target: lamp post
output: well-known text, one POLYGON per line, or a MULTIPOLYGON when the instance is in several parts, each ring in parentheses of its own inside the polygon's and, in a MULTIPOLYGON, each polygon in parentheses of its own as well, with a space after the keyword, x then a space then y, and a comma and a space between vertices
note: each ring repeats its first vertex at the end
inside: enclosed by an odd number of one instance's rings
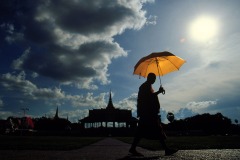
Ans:
POLYGON ((175 118, 173 113, 172 112, 168 112, 167 117, 167 118, 171 124, 173 122, 175 118))

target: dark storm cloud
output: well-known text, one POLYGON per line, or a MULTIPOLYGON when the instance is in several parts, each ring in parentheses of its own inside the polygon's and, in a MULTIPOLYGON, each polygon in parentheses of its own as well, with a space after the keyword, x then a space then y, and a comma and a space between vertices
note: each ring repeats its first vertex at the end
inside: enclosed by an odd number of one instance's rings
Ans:
POLYGON ((112 26, 116 25, 122 21, 130 16, 134 16, 134 13, 131 8, 126 8, 126 6, 119 5, 116 1, 109 0, 101 1, 95 1, 90 0, 86 1, 76 1, 72 3, 68 1, 60 0, 62 1, 53 1, 49 6, 50 12, 55 18, 57 23, 62 29, 83 34, 101 33, 108 32, 112 26))
POLYGON ((20 41, 32 49, 26 49, 26 52, 13 62, 14 69, 27 70, 32 71, 40 75, 46 76, 59 81, 70 83, 74 82, 79 83, 85 83, 84 88, 88 88, 93 84, 95 80, 99 81, 103 84, 109 83, 108 76, 108 66, 111 62, 111 59, 127 55, 126 51, 124 51, 118 43, 114 42, 113 36, 121 33, 126 29, 140 29, 146 21, 145 13, 142 9, 142 1, 116 1, 108 0, 100 1, 90 0, 86 1, 82 0, 75 1, 55 0, 43 1, 45 0, 33 1, 7 1, 1 2, 3 10, 2 14, 4 18, 1 18, 1 30, 6 33, 2 33, 9 44, 15 42, 20 41), (11 31, 11 33, 7 32, 5 31, 11 31))
POLYGON ((14 61, 13 65, 15 69, 28 69, 32 71, 48 77, 51 77, 57 80, 62 81, 66 81, 70 79, 73 80, 77 80, 78 76, 89 77, 93 76, 97 73, 93 69, 89 67, 84 65, 83 63, 79 63, 82 56, 78 53, 73 51, 62 48, 58 46, 52 46, 47 49, 50 49, 46 51, 41 54, 33 53, 29 50, 29 52, 25 52, 20 58, 14 61))
POLYGON ((119 56, 114 52, 121 52, 121 48, 117 44, 109 43, 105 41, 98 41, 96 42, 88 43, 84 44, 77 50, 75 50, 54 45, 48 47, 48 50, 40 54, 34 53, 29 49, 25 51, 25 53, 19 58, 14 61, 13 65, 15 69, 27 69, 45 76, 64 82, 68 82, 69 80, 76 81, 84 81, 84 78, 90 78, 97 75, 99 77, 101 77, 101 74, 110 62, 112 57, 119 56))
POLYGON ((53 34, 53 30, 51 30, 51 28, 48 23, 42 22, 40 23, 35 21, 32 21, 28 22, 27 26, 25 26, 24 33, 26 40, 30 41, 39 45, 42 44, 46 44, 51 43, 55 41, 56 41, 57 37, 53 34))

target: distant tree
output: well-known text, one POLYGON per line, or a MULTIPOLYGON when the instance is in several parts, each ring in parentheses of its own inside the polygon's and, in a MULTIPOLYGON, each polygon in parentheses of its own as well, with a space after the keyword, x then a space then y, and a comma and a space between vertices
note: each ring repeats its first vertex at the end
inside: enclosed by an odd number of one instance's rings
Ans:
POLYGON ((236 119, 235 118, 235 123, 238 124, 238 120, 236 119))
POLYGON ((188 129, 193 130, 201 130, 207 132, 205 133, 214 134, 224 134, 228 133, 231 126, 231 121, 229 118, 225 117, 220 113, 219 113, 212 115, 208 114, 210 113, 205 113, 205 114, 193 116, 193 117, 186 118, 186 122, 187 122, 188 129))
POLYGON ((68 129, 71 125, 71 122, 69 120, 62 118, 57 118, 55 119, 43 117, 35 120, 36 121, 35 124, 36 124, 35 127, 37 130, 52 130, 50 131, 57 130, 64 130, 68 129))

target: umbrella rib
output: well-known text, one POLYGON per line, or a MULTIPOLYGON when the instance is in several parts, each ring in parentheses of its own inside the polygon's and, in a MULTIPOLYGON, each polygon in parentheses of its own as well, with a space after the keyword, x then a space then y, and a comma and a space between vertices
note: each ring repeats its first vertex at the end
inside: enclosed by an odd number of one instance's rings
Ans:
POLYGON ((158 73, 160 70, 159 77, 162 73, 163 76, 163 73, 160 66, 158 66, 158 60, 159 59, 155 58, 147 65, 153 64, 151 63, 156 63, 158 69, 158 73))
POLYGON ((170 61, 167 57, 163 57, 166 59, 178 70, 180 69, 172 62, 171 63, 171 59, 170 61))
MULTIPOLYGON (((147 76, 146 73, 148 73, 148 69, 149 67, 147 67, 145 74, 145 76, 147 76)), ((153 62, 151 60, 149 64, 148 62, 148 66, 153 62)))
POLYGON ((163 76, 163 73, 160 66, 158 64, 158 59, 156 58, 155 60, 157 67, 159 75, 160 77, 161 73, 163 76), (160 72, 160 73, 159 74, 159 72, 160 72))

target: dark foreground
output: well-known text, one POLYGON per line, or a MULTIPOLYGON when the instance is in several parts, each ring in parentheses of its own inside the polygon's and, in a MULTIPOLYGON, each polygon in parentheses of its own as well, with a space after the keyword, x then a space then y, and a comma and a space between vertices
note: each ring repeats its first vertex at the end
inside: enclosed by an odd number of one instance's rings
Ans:
POLYGON ((0 150, 0 159, 3 160, 62 160, 92 160, 116 160, 139 159, 155 159, 184 160, 189 160, 196 159, 200 160, 211 159, 217 159, 228 160, 230 159, 235 160, 240 159, 240 149, 222 149, 194 150, 181 150, 172 156, 164 156, 164 151, 152 151, 141 148, 137 149, 146 156, 142 157, 132 157, 128 156, 128 150, 130 146, 129 144, 120 141, 112 138, 107 138, 98 142, 80 149, 72 150, 68 151, 38 150, 0 150))

